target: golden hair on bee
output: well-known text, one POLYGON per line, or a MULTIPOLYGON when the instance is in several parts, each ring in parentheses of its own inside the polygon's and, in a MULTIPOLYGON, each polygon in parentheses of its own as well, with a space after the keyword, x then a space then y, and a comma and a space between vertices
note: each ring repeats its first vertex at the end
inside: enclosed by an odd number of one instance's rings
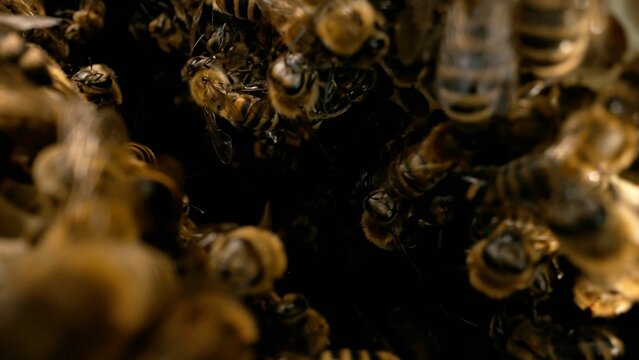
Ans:
POLYGON ((154 165, 158 162, 155 154, 151 148, 143 144, 136 142, 128 142, 127 145, 129 151, 132 157, 137 160, 150 165, 154 165))
POLYGON ((501 299, 509 296, 516 291, 525 289, 531 286, 535 276, 537 266, 543 259, 556 253, 559 247, 559 242, 549 229, 529 214, 518 210, 510 210, 501 221, 495 219, 497 223, 488 236, 472 246, 467 256, 467 265, 471 285, 479 291, 492 298, 501 299))

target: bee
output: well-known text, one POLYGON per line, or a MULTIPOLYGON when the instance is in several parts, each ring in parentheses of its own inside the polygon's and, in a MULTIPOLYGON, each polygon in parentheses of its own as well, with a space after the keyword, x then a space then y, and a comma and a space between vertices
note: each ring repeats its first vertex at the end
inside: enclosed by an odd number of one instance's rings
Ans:
POLYGON ((580 65, 587 51, 591 37, 590 28, 591 22, 590 13, 594 7, 590 2, 583 2, 571 0, 565 0, 554 2, 542 0, 524 0, 515 4, 514 23, 515 34, 518 40, 518 49, 521 59, 523 69, 542 79, 555 79, 560 78, 570 73, 580 65))
POLYGON ((0 319, 0 352, 11 358, 50 357, 100 357, 117 358, 123 356, 127 345, 140 334, 158 321, 173 302, 177 294, 178 284, 170 260, 157 251, 138 243, 97 242, 85 237, 81 241, 70 246, 56 247, 42 247, 25 255, 11 272, 12 280, 4 286, 0 307, 5 314, 11 314, 0 319), (25 344, 36 340, 40 345, 31 349, 25 344), (78 340, 69 343, 69 338, 78 340))
POLYGON ((296 293, 288 293, 275 301, 266 311, 266 318, 270 323, 267 327, 264 332, 267 337, 264 341, 269 347, 273 344, 280 348, 279 350, 295 351, 314 356, 318 354, 330 344, 329 336, 330 328, 328 323, 324 317, 316 310, 310 307, 308 302, 302 294, 296 293))
POLYGON ((96 33, 100 31, 104 25, 104 18, 106 10, 105 4, 103 0, 80 0, 79 9, 72 13, 70 22, 66 27, 64 31, 65 37, 70 40, 76 42, 83 43, 94 37, 96 33))
POLYGON ((212 58, 200 56, 190 59, 183 70, 183 77, 188 81, 191 94, 197 104, 204 109, 208 129, 217 155, 224 164, 229 164, 233 156, 232 141, 229 135, 224 132, 218 127, 215 116, 219 115, 227 120, 236 127, 242 127, 260 131, 270 131, 277 127, 279 119, 268 99, 242 93, 239 89, 235 89, 232 80, 226 71, 220 66, 214 63, 212 58))
POLYGON ((258 21, 261 17, 261 12, 256 0, 233 0, 229 1, 225 0, 206 0, 213 8, 214 10, 224 14, 230 15, 240 19, 252 21, 258 21))
POLYGON ((575 328, 565 327, 554 321, 550 315, 533 319, 528 314, 519 314, 513 315, 499 314, 493 317, 490 327, 490 337, 502 344, 503 348, 513 357, 517 359, 551 359, 555 360, 568 358, 603 359, 611 359, 622 356, 625 350, 624 343, 610 330, 604 327, 591 326, 579 326, 575 328))
POLYGON ((443 123, 435 126, 422 142, 407 149, 393 160, 389 168, 387 183, 390 191, 400 197, 410 199, 422 195, 437 184, 447 175, 449 171, 457 166, 461 166, 468 161, 469 155, 457 139, 452 126, 448 123, 443 123))
POLYGON ((477 243, 470 249, 467 258, 467 264, 471 286, 490 297, 498 299, 507 297, 516 291, 530 287, 536 274, 536 269, 541 261, 557 252, 560 244, 552 232, 537 220, 522 211, 516 211, 514 215, 507 216, 496 224, 488 236, 477 243))
POLYGON ((233 291, 240 294, 251 295, 267 292, 272 288, 274 281, 283 275, 287 265, 287 257, 282 243, 278 236, 269 231, 251 226, 245 226, 223 233, 219 233, 214 231, 203 234, 199 245, 208 248, 209 258, 209 267, 217 277, 233 291))
POLYGON ((364 201, 364 209, 361 221, 364 234, 369 241, 378 247, 385 250, 394 250, 402 246, 399 240, 403 227, 403 221, 401 215, 401 202, 390 194, 383 188, 375 191, 368 195, 364 201))
POLYGON ((248 360, 254 358, 251 346, 258 340, 258 330, 256 321, 247 309, 239 301, 221 293, 202 293, 188 296, 178 302, 159 326, 152 334, 150 343, 143 353, 142 359, 166 358, 199 359, 205 358, 231 360, 248 360))
POLYGON ((270 66, 267 79, 269 83, 268 94, 270 101, 276 112, 285 117, 293 119, 311 111, 318 100, 319 94, 318 74, 307 67, 304 57, 301 53, 291 53, 279 56, 270 66))
POLYGON ((187 44, 188 35, 181 22, 177 21, 177 19, 173 19, 166 13, 162 13, 148 23, 148 31, 151 37, 155 39, 159 47, 165 52, 169 53, 174 50, 182 50, 187 44))
POLYGON ((379 28, 383 22, 382 17, 367 0, 332 0, 324 2, 301 0, 276 1, 271 0, 255 0, 264 17, 277 31, 281 35, 283 43, 291 50, 306 55, 311 55, 319 42, 333 54, 343 57, 351 57, 361 53, 370 53, 372 58, 378 59, 384 56, 387 51, 389 43, 388 36, 379 28))
POLYGON ((501 116, 505 115, 513 96, 516 82, 516 67, 515 54, 510 41, 510 1, 476 1, 456 0, 448 14, 445 32, 441 46, 436 78, 437 97, 444 111, 459 129, 472 131, 486 127, 494 116, 501 116))
POLYGON ((118 106, 122 104, 122 94, 119 86, 116 80, 115 72, 110 68, 103 64, 94 64, 81 69, 70 78, 77 84, 78 91, 90 102, 95 104, 99 107, 108 106, 118 106))
POLYGON ((321 353, 318 360, 387 360, 399 360, 399 357, 389 352, 380 350, 374 351, 360 350, 356 351, 348 349, 339 349, 341 350, 334 351, 326 350, 321 353))

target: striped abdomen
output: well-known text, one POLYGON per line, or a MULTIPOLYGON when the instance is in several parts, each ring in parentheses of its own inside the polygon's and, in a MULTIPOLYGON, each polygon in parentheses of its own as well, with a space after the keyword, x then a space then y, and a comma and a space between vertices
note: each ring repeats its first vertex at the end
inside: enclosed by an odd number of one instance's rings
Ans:
POLYGON ((472 5, 464 0, 457 0, 453 4, 448 14, 444 37, 441 47, 436 77, 437 95, 441 106, 451 120, 461 129, 472 130, 486 126, 495 114, 505 114, 516 79, 516 63, 510 37, 511 17, 510 7, 507 1, 493 1, 481 0, 472 5))
POLYGON ((259 131, 267 131, 274 130, 279 125, 279 118, 275 112, 268 99, 264 99, 248 95, 239 95, 234 101, 235 108, 238 109, 241 116, 237 116, 234 118, 227 118, 235 124, 235 125, 259 131))
POLYGON ((388 175, 388 186, 395 194, 407 198, 416 198, 432 188, 442 180, 453 166, 463 160, 462 150, 455 138, 452 128, 448 123, 437 125, 422 142, 399 155, 390 165, 388 175))
POLYGON ((214 9, 219 12, 236 17, 237 18, 251 21, 255 21, 259 20, 261 16, 261 12, 254 0, 209 0, 214 9))
POLYGON ((374 351, 360 350, 356 351, 348 349, 341 349, 335 351, 327 350, 323 351, 319 356, 319 360, 399 360, 399 357, 391 353, 384 351, 374 351))
POLYGON ((589 44, 590 38, 590 27, 589 5, 578 6, 576 0, 523 0, 518 3, 515 13, 515 31, 518 39, 519 51, 523 67, 536 76, 542 78, 559 78, 571 72, 581 64, 589 44))
POLYGON ((148 146, 135 142, 127 142, 127 146, 132 156, 138 160, 148 164, 156 164, 156 157, 154 153, 148 146))

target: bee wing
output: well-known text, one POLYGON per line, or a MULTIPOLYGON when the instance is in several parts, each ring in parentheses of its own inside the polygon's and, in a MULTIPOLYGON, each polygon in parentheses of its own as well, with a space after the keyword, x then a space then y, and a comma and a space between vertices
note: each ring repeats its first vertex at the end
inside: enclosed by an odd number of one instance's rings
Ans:
POLYGON ((40 16, 21 15, 5 14, 0 14, 0 24, 19 31, 26 31, 36 29, 41 29, 53 27, 59 25, 63 19, 54 17, 40 16))
POLYGON ((204 112, 208 131, 215 151, 218 157, 223 164, 228 165, 232 160, 233 155, 232 140, 228 134, 219 129, 216 120, 215 114, 205 109, 204 112))

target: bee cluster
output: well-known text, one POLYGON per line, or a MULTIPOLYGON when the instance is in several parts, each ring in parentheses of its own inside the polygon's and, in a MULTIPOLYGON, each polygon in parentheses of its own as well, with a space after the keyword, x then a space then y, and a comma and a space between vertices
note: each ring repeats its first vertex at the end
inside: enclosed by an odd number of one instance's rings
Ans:
POLYGON ((0 151, 0 355, 8 359, 72 358, 211 359, 417 359, 467 357, 534 359, 610 359, 639 354, 631 339, 638 315, 632 307, 639 299, 639 56, 632 45, 639 16, 636 2, 611 0, 144 0, 124 2, 100 0, 4 0, 0 2, 0 151), (612 8, 624 7, 625 17, 619 20, 612 8))

